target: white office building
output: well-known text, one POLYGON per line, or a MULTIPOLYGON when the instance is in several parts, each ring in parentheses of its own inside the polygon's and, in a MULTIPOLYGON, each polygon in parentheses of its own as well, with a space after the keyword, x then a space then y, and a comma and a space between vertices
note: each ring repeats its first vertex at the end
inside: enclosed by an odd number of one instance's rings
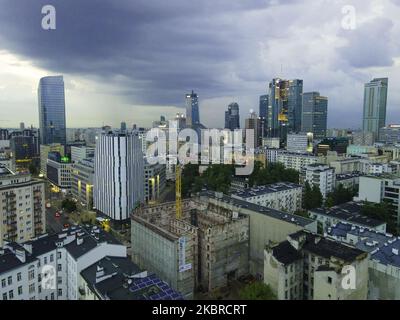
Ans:
POLYGON ((122 221, 128 219, 133 210, 136 206, 144 201, 144 159, 140 140, 136 132, 128 133, 115 133, 110 132, 101 134, 96 143, 95 162, 94 205, 99 212, 109 217, 113 220, 122 221))

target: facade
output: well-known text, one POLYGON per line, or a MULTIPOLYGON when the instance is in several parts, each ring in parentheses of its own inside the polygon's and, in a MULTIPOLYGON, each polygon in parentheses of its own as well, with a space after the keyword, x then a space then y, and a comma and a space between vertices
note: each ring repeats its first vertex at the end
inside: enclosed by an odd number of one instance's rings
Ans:
POLYGON ((162 164, 156 164, 152 165, 145 161, 144 169, 145 179, 145 199, 146 203, 153 203, 159 200, 161 194, 164 190, 166 186, 166 166, 162 164))
POLYGON ((47 177, 47 162, 49 153, 53 152, 57 152, 58 153, 62 156, 64 156, 64 146, 58 143, 54 143, 56 144, 44 145, 40 145, 40 173, 47 177))
POLYGON ((202 196, 182 201, 182 219, 176 219, 176 210, 175 203, 165 203, 161 205, 138 209, 132 216, 131 227, 133 261, 143 268, 148 269, 159 274, 161 278, 189 299, 193 297, 194 288, 199 285, 208 292, 227 286, 229 280, 238 278, 248 273, 248 260, 249 248, 248 244, 249 218, 245 215, 222 208, 209 201, 208 197, 202 196))
POLYGON ((267 136, 268 128, 268 119, 273 115, 269 114, 273 111, 272 110, 270 107, 269 100, 269 96, 267 95, 261 95, 259 99, 259 115, 264 126, 263 127, 263 138, 267 136))
POLYGON ((265 249, 264 282, 271 287, 279 300, 366 300, 368 293, 368 272, 369 254, 357 249, 306 231, 300 231, 288 236, 287 240, 278 244, 274 243, 267 244, 265 249), (344 286, 348 268, 354 270, 356 274, 354 288, 344 286))
POLYGON ((110 132, 102 134, 98 139, 96 145, 95 158, 94 205, 98 211, 114 220, 120 221, 127 220, 135 207, 144 202, 144 161, 141 142, 138 137, 137 133, 115 133, 110 132))
POLYGON ((338 188, 341 184, 345 189, 354 190, 358 190, 359 184, 359 179, 363 174, 359 172, 352 172, 354 173, 340 174, 336 174, 336 177, 335 182, 336 180, 335 188, 338 188))
POLYGON ((337 241, 354 246, 359 249, 372 255, 369 262, 369 285, 368 300, 400 300, 400 259, 399 255, 400 249, 400 240, 392 235, 385 233, 344 223, 338 223, 330 228, 327 236, 337 241))
POLYGON ((77 300, 85 298, 83 290, 85 284, 80 277, 81 272, 92 265, 107 257, 127 258, 126 248, 107 233, 96 227, 73 227, 60 233, 52 235, 45 235, 20 244, 13 242, 4 243, 0 251, 0 279, 6 285, 0 287, 0 299, 7 300, 77 300))
POLYGON ((240 128, 240 124, 239 105, 236 103, 232 103, 228 106, 228 110, 225 113, 225 129, 228 129, 232 131, 240 128))
POLYGON ((388 201, 392 204, 394 213, 393 214, 393 220, 396 222, 397 226, 400 226, 400 179, 392 175, 383 174, 385 175, 379 175, 373 176, 371 175, 360 177, 359 188, 359 194, 356 200, 361 201, 366 201, 374 203, 380 203, 384 201, 388 201))
POLYGON ((320 208, 309 210, 310 218, 317 220, 323 232, 327 232, 329 228, 341 222, 356 226, 363 228, 368 228, 374 230, 378 232, 386 232, 386 223, 382 221, 375 219, 367 217, 361 214, 361 211, 363 204, 362 202, 355 202, 351 201, 331 208, 320 208))
POLYGON ((21 169, 28 169, 30 164, 36 164, 36 162, 39 157, 38 140, 38 136, 34 134, 34 132, 30 130, 25 130, 19 135, 13 135, 10 141, 10 146, 14 163, 16 168, 21 169))
POLYGON ((286 182, 279 182, 279 183, 263 186, 259 186, 236 192, 231 195, 234 198, 242 200, 266 207, 291 213, 295 212, 302 209, 302 186, 297 184, 286 182))
POLYGON ((48 144, 59 143, 66 146, 66 126, 65 103, 64 82, 62 76, 51 76, 49 77, 45 77, 40 79, 38 90, 39 117, 40 129, 40 144, 44 145, 48 144))
POLYGON ((382 142, 389 144, 396 144, 400 143, 400 125, 388 125, 390 126, 386 126, 379 129, 379 141, 382 142))
POLYGON ((327 165, 321 164, 313 164, 306 167, 305 175, 305 179, 311 186, 315 185, 319 188, 324 199, 326 199, 327 195, 333 191, 335 187, 335 170, 327 165))
POLYGON ((219 207, 222 209, 227 210, 248 216, 250 220, 250 244, 249 242, 250 253, 249 272, 258 279, 263 279, 264 252, 265 244, 271 241, 276 242, 280 242, 286 239, 287 235, 300 230, 306 229, 312 232, 317 232, 317 222, 310 219, 291 214, 270 208, 268 208, 218 193, 212 192, 203 192, 202 194, 209 203, 219 207))
POLYGON ((71 176, 72 170, 72 164, 68 158, 62 157, 59 153, 51 152, 48 157, 47 164, 47 177, 50 183, 51 183, 58 188, 64 190, 70 191, 72 178, 71 176))
POLYGON ((307 166, 321 162, 321 158, 307 153, 303 154, 299 153, 288 152, 283 150, 279 150, 277 156, 277 162, 281 163, 288 169, 292 169, 296 170, 300 172, 304 172, 307 166))
POLYGON ((352 143, 355 145, 370 146, 374 144, 375 140, 374 134, 372 132, 356 131, 358 132, 353 132, 352 137, 352 143))
POLYGON ((385 127, 386 123, 387 92, 388 90, 388 78, 377 78, 365 84, 364 95, 363 122, 363 131, 369 132, 373 133, 375 138, 378 138, 379 132, 381 128, 385 127))
POLYGON ((199 108, 198 95, 192 90, 191 94, 187 94, 186 97, 186 124, 189 126, 200 124, 199 108))
POLYGON ((94 174, 94 159, 84 159, 75 162, 72 164, 71 181, 71 192, 74 197, 84 206, 89 210, 93 209, 93 196, 94 174))
POLYGON ((45 186, 43 181, 35 180, 28 174, 15 174, 4 167, 0 165, 0 222, 0 248, 4 241, 24 242, 40 235, 44 233, 46 229, 45 200, 45 186))
POLYGON ((267 137, 279 137, 284 144, 285 142, 287 133, 292 132, 297 132, 301 131, 302 99, 301 97, 303 92, 303 80, 296 79, 292 80, 285 80, 277 78, 272 80, 269 85, 269 106, 271 106, 271 110, 268 110, 267 121, 267 137))
POLYGON ((79 147, 75 146, 71 146, 71 161, 74 163, 78 162, 82 160, 90 158, 94 158, 95 147, 89 146, 81 146, 79 147))
POLYGON ((250 114, 250 118, 245 119, 245 129, 253 130, 254 134, 254 148, 256 148, 261 145, 262 130, 262 126, 261 119, 257 116, 258 115, 254 112, 250 114))
POLYGON ((313 133, 315 139, 322 139, 326 137, 327 125, 328 101, 327 97, 320 96, 319 92, 311 92, 303 94, 302 119, 302 123, 301 132, 309 132, 313 133))
POLYGON ((313 134, 311 133, 298 133, 296 134, 288 134, 287 137, 287 144, 286 149, 288 152, 307 153, 312 153, 313 151, 313 134))

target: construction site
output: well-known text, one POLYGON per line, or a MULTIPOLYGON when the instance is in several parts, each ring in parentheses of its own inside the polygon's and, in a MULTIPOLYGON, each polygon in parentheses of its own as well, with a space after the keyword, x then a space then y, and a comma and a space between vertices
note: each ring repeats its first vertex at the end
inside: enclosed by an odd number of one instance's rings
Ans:
POLYGON ((145 207, 137 208, 131 216, 132 260, 139 266, 156 273, 176 290, 182 293, 185 298, 192 299, 195 291, 212 292, 218 289, 228 286, 230 280, 235 280, 249 273, 249 216, 241 214, 209 202, 207 197, 194 197, 184 200, 180 200, 177 194, 178 201, 145 207))

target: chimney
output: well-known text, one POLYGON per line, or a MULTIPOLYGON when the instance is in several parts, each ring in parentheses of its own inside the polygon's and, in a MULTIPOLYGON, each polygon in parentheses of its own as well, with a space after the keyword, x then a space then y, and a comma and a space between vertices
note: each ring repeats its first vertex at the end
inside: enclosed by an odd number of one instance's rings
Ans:
POLYGON ((76 240, 77 245, 80 246, 82 244, 83 244, 84 241, 83 238, 77 237, 76 240))

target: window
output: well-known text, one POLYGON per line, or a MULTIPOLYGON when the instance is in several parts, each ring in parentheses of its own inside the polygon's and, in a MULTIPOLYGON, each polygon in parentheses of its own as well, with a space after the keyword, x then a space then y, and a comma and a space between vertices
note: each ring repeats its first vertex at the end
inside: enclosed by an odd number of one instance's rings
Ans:
POLYGON ((3 300, 8 300, 7 293, 3 293, 3 300))
POLYGON ((10 285, 12 284, 12 276, 9 276, 7 280, 9 286, 10 285))
POLYGON ((288 291, 285 291, 285 298, 287 301, 288 297, 288 291))
POLYGON ((58 252, 57 255, 57 259, 61 259, 61 252, 58 252))
POLYGON ((40 294, 42 290, 41 289, 41 285, 38 285, 38 293, 40 294))
POLYGON ((18 295, 22 295, 23 294, 23 290, 22 286, 19 286, 18 289, 18 295))
POLYGON ((62 284, 62 277, 57 277, 57 280, 58 284, 62 284))
POLYGON ((50 262, 53 262, 54 260, 54 256, 52 253, 50 256, 50 262))
POLYGON ((59 264, 57 266, 57 271, 62 271, 62 266, 63 265, 59 264))
POLYGON ((10 300, 14 298, 13 290, 10 290, 9 293, 9 298, 10 300))
POLYGON ((29 287, 29 294, 36 292, 35 291, 35 284, 30 284, 29 287))
POLYGON ((332 284, 332 278, 331 277, 327 277, 329 278, 327 279, 329 284, 332 284))
POLYGON ((54 293, 51 293, 51 300, 54 300, 54 293))
POLYGON ((21 281, 22 277, 21 273, 19 273, 21 272, 17 273, 17 281, 21 281))
POLYGON ((2 282, 2 284, 3 289, 6 285, 6 279, 2 279, 1 284, 2 282))
POLYGON ((47 264, 47 257, 44 257, 44 264, 47 264))
POLYGON ((62 296, 62 289, 58 289, 58 296, 62 296))
POLYGON ((30 270, 28 274, 28 280, 33 280, 35 277, 35 271, 34 270, 30 270))

